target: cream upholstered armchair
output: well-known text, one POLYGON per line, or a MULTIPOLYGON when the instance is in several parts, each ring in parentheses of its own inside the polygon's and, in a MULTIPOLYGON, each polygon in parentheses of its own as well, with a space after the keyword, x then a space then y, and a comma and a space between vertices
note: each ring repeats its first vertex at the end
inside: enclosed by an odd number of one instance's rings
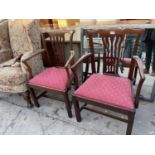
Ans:
POLYGON ((0 92, 17 93, 22 94, 22 95, 26 100, 28 104, 28 106, 32 106, 29 93, 26 83, 27 81, 30 77, 39 73, 44 69, 42 59, 40 53, 45 51, 41 49, 41 40, 38 20, 6 20, 0 23, 0 92))

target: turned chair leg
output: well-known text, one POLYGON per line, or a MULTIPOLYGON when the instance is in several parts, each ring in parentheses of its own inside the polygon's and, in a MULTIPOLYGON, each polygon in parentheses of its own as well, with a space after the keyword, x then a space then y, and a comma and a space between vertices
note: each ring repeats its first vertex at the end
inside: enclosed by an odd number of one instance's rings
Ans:
POLYGON ((73 99, 73 101, 75 112, 77 122, 81 122, 81 117, 79 105, 78 101, 74 98, 76 97, 73 97, 72 101, 73 99))
POLYGON ((65 102, 66 107, 69 118, 72 118, 71 106, 68 95, 68 92, 65 92, 64 96, 65 102))
POLYGON ((40 104, 39 106, 38 100, 33 89, 33 88, 28 87, 30 93, 36 107, 40 107, 40 104))
POLYGON ((27 106, 28 108, 32 108, 33 106, 32 101, 31 103, 30 93, 31 92, 27 91, 23 93, 21 93, 21 94, 26 101, 27 102, 27 106))
POLYGON ((135 113, 134 111, 132 114, 131 112, 128 116, 128 123, 127 128, 126 135, 131 135, 134 121, 135 113))

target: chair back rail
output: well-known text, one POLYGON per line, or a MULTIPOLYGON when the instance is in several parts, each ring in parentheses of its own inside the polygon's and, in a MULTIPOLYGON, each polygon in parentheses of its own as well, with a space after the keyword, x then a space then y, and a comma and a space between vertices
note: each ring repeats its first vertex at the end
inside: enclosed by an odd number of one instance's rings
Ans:
POLYGON ((58 61, 61 65, 64 65, 65 56, 64 52, 65 54, 65 47, 64 43, 65 41, 64 33, 58 32, 60 33, 49 33, 51 44, 52 50, 54 51, 55 63, 56 65, 58 61))
POLYGON ((49 34, 45 32, 43 33, 41 33, 41 43, 44 50, 45 48, 45 51, 42 55, 43 61, 45 66, 49 63, 51 65, 50 57, 47 46, 45 40, 46 39, 49 37, 49 34))
POLYGON ((89 30, 88 29, 87 34, 89 38, 89 45, 90 51, 93 55, 92 56, 93 68, 91 69, 95 72, 94 54, 95 54, 93 40, 94 36, 98 35, 101 39, 103 46, 103 73, 107 73, 118 74, 118 70, 120 58, 122 57, 124 50, 124 46, 126 38, 126 36, 124 32, 124 30, 116 29, 112 30, 89 30))
MULTIPOLYGON (((73 35, 75 31, 73 30, 50 30, 52 31, 48 32, 48 36, 50 40, 51 44, 51 51, 47 51, 52 53, 47 55, 50 55, 54 58, 49 58, 53 60, 50 60, 55 62, 51 63, 59 66, 65 66, 66 62, 65 45, 66 38, 68 38, 69 46, 69 50, 73 50, 73 45, 72 43, 73 39, 73 35)), ((46 45, 45 45, 44 44, 46 44, 45 42, 45 35, 42 35, 44 41, 43 42, 44 47, 45 46, 46 48, 46 45)))

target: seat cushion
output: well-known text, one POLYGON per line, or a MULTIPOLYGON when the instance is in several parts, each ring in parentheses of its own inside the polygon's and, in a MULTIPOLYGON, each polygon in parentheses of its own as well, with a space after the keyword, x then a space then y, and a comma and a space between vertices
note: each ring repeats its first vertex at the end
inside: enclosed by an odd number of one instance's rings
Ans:
POLYGON ((127 109, 133 109, 134 107, 132 99, 132 93, 130 80, 126 78, 117 77, 108 75, 94 74, 76 90, 75 93, 76 96, 84 98, 88 98, 90 100, 96 101, 96 100, 101 103, 112 105, 119 107, 121 107, 127 109))
POLYGON ((11 86, 19 85, 25 82, 26 80, 26 75, 22 72, 21 67, 0 67, 0 85, 4 85, 11 86))
MULTIPOLYGON (((43 87, 50 89, 54 89, 58 90, 65 91, 68 86, 68 85, 70 81, 70 79, 69 79, 65 68, 61 67, 51 67, 47 69, 46 69, 41 73, 37 75, 29 81, 29 84, 32 85, 36 86, 43 87)), ((70 77, 72 77, 72 75, 73 75, 71 71, 70 72, 70 77)))
POLYGON ((130 66, 131 62, 131 58, 122 58, 121 60, 123 64, 128 65, 126 66, 130 66))

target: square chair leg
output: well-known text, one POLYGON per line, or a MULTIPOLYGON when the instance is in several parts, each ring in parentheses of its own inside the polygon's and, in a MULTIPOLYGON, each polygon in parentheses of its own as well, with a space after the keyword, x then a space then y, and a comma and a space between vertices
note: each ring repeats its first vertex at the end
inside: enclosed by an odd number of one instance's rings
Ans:
POLYGON ((129 114, 128 117, 128 122, 126 134, 129 135, 131 135, 134 121, 135 113, 136 112, 133 112, 129 114))
POLYGON ((64 96, 65 102, 66 107, 69 118, 72 118, 71 106, 68 95, 68 92, 65 92, 64 96))
POLYGON ((77 122, 81 122, 81 116, 80 112, 79 103, 73 95, 73 98, 72 98, 74 106, 76 118, 77 122))
POLYGON ((26 101, 27 102, 27 106, 28 108, 32 108, 33 106, 32 101, 31 103, 30 93, 31 92, 27 91, 23 93, 21 93, 21 94, 26 101))

